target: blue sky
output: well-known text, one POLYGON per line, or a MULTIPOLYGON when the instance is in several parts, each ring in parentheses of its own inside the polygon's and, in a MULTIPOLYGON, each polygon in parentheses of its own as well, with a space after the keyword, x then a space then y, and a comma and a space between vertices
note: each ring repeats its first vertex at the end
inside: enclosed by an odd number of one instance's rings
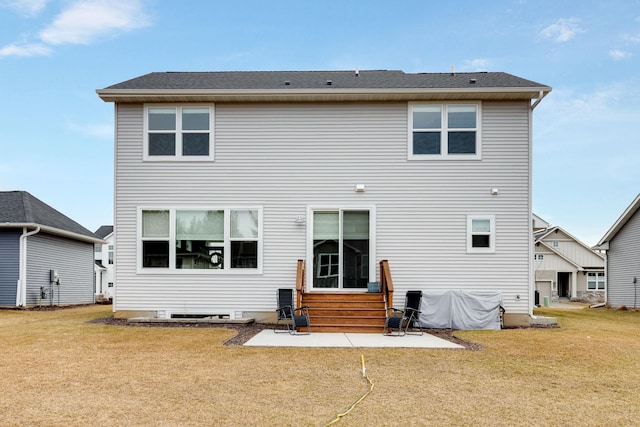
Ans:
POLYGON ((503 71, 553 87, 553 91, 534 111, 533 150, 533 209, 537 214, 591 245, 598 241, 640 191, 640 0, 587 0, 401 1, 362 0, 280 1, 42 0, 0 0, 0 148, 0 190, 26 190, 91 230, 113 222, 113 105, 100 101, 95 90, 153 71, 307 70, 396 69, 408 72, 449 72, 454 65, 456 71, 503 71))

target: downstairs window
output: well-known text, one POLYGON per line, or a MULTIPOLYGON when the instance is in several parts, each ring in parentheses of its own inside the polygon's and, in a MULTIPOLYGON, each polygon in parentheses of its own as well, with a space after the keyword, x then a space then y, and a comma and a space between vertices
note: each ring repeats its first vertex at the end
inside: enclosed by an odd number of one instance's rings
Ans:
POLYGON ((141 209, 140 262, 141 269, 165 269, 178 271, 197 270, 231 271, 236 270, 258 271, 261 266, 261 258, 262 212, 261 208, 214 208, 210 209, 141 209))

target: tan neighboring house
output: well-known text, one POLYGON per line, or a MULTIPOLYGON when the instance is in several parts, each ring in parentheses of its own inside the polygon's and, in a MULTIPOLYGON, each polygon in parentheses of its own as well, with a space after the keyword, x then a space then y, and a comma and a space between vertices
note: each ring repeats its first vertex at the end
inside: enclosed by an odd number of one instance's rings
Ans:
POLYGON ((559 226, 552 226, 542 229, 534 230, 534 255, 535 289, 539 292, 540 304, 546 295, 550 301, 557 301, 563 298, 574 300, 582 300, 592 302, 605 302, 606 282, 604 263, 604 257, 559 226))

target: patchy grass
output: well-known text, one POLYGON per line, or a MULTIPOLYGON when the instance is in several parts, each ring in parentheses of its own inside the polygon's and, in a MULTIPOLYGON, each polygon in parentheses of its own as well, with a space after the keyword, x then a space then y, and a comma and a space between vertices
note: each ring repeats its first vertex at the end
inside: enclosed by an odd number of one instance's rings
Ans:
POLYGON ((459 331, 457 337, 482 344, 484 350, 252 348, 222 345, 236 332, 224 329, 128 327, 91 323, 87 321, 110 315, 110 306, 92 306, 54 311, 0 311, 0 415, 0 425, 61 426, 75 425, 158 426, 244 425, 323 426, 369 389, 360 372, 360 355, 364 355, 367 372, 376 386, 371 394, 336 425, 349 426, 446 425, 502 426, 525 425, 636 425, 640 416, 640 406, 637 401, 640 378, 640 313, 635 311, 543 309, 535 313, 557 317, 561 327, 554 329, 511 329, 499 331, 459 331))

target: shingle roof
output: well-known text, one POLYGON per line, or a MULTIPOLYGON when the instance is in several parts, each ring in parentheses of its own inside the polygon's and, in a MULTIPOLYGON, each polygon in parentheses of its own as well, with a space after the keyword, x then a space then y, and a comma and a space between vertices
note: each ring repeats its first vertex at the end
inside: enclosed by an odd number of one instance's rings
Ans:
POLYGON ((536 100, 532 108, 551 91, 550 87, 503 72, 445 73, 406 73, 396 70, 366 70, 362 71, 252 71, 226 72, 155 72, 122 82, 96 91, 105 102, 141 103, 150 102, 360 102, 380 101, 387 102, 407 101, 518 100, 536 100))
POLYGON ((407 73, 397 70, 364 70, 359 72, 353 71, 251 71, 229 72, 154 72, 107 87, 106 89, 164 89, 169 90, 182 89, 186 90, 191 89, 314 89, 322 88, 379 89, 440 88, 524 88, 549 89, 547 86, 503 72, 441 73, 407 73))
POLYGON ((95 234, 101 238, 105 238, 106 237, 113 232, 114 227, 111 225, 104 225, 100 227, 95 232, 95 234))
POLYGON ((0 225, 5 226, 9 226, 13 224, 32 224, 49 227, 53 229, 88 237, 92 239, 100 239, 95 234, 50 206, 25 191, 5 191, 0 193, 0 225))

